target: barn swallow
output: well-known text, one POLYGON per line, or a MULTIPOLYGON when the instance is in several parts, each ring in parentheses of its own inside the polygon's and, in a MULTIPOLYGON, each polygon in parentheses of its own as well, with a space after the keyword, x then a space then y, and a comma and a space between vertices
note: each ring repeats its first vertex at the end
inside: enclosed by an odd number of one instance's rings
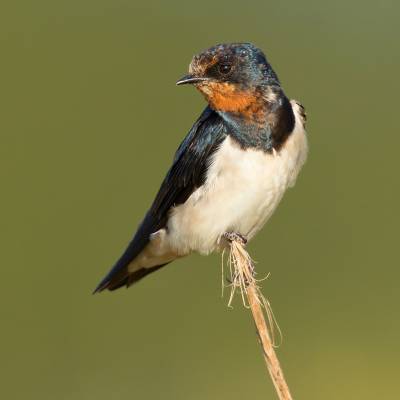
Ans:
POLYGON ((307 157, 306 119, 304 108, 297 102, 286 97, 278 78, 262 51, 250 43, 219 44, 193 57, 189 69, 189 74, 178 80, 177 85, 191 84, 202 93, 208 104, 177 150, 172 165, 163 181, 154 201, 127 248, 115 265, 96 288, 95 292, 118 289, 123 286, 127 287, 178 258, 197 252, 203 255, 226 248, 232 239, 240 239, 244 243, 252 239, 273 213, 287 188, 293 186, 299 172, 307 157))

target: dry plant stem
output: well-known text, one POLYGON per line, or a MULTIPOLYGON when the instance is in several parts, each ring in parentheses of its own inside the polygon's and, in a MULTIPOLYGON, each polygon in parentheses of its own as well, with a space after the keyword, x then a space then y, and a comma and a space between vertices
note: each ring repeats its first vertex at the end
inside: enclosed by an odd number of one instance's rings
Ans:
POLYGON ((235 272, 240 273, 247 278, 244 287, 248 303, 251 310, 256 327, 266 364, 277 393, 280 400, 293 400, 289 388, 287 384, 281 367, 279 361, 275 352, 264 314, 263 308, 266 304, 254 277, 254 266, 251 259, 241 243, 237 241, 231 241, 231 256, 236 269, 240 270, 235 272))
POLYGON ((249 285, 246 290, 250 308, 254 319, 263 353, 266 364, 277 393, 280 400, 292 400, 289 388, 284 377, 280 364, 271 341, 264 315, 260 302, 258 300, 257 293, 254 285, 249 285))

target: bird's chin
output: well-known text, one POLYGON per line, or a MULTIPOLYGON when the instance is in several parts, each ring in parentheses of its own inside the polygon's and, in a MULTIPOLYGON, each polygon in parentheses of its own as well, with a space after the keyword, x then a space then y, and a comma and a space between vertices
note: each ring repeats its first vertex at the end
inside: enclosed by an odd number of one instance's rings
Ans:
POLYGON ((213 90, 211 86, 208 82, 203 81, 195 84, 194 85, 203 95, 207 96, 207 97, 212 95, 213 90))

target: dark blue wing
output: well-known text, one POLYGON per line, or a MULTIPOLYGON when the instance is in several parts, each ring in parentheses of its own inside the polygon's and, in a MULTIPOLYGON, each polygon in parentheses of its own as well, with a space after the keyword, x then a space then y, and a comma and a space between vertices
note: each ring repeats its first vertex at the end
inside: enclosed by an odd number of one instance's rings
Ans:
POLYGON ((204 183, 210 158, 218 148, 226 136, 226 129, 223 119, 214 111, 207 107, 191 129, 177 150, 172 166, 167 174, 151 207, 125 252, 95 290, 95 293, 106 289, 113 290, 125 285, 128 286, 150 273, 162 267, 162 265, 139 270, 129 275, 127 267, 149 242, 150 235, 166 225, 170 209, 174 206, 184 203, 193 192, 204 183))

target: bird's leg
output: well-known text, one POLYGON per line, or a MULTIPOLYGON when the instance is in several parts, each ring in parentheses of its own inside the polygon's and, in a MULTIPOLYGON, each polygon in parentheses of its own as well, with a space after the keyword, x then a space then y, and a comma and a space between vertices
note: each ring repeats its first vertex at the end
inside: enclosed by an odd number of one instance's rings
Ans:
MULTIPOLYGON (((240 234, 241 233, 233 232, 226 232, 222 235, 225 239, 225 240, 231 243, 235 241, 239 243, 244 247, 247 243, 247 238, 240 234)), ((235 274, 232 278, 234 279, 227 279, 227 280, 231 285, 235 285, 240 280, 238 276, 239 272, 235 267, 235 274)), ((253 264, 254 263, 249 263, 249 267, 251 275, 255 278, 255 270, 253 264)), ((250 283, 246 277, 244 281, 245 286, 247 287, 250 283)))
MULTIPOLYGON (((244 246, 247 242, 247 240, 244 236, 239 233, 235 232, 226 232, 222 234, 222 236, 226 241, 230 243, 234 241, 237 241, 244 246)), ((233 284, 235 279, 236 278, 232 277, 233 279, 226 277, 226 279, 229 284, 233 284)))
POLYGON ((237 241, 244 246, 245 245, 247 244, 247 240, 244 236, 239 233, 235 232, 225 232, 223 235, 223 236, 228 242, 237 241))

